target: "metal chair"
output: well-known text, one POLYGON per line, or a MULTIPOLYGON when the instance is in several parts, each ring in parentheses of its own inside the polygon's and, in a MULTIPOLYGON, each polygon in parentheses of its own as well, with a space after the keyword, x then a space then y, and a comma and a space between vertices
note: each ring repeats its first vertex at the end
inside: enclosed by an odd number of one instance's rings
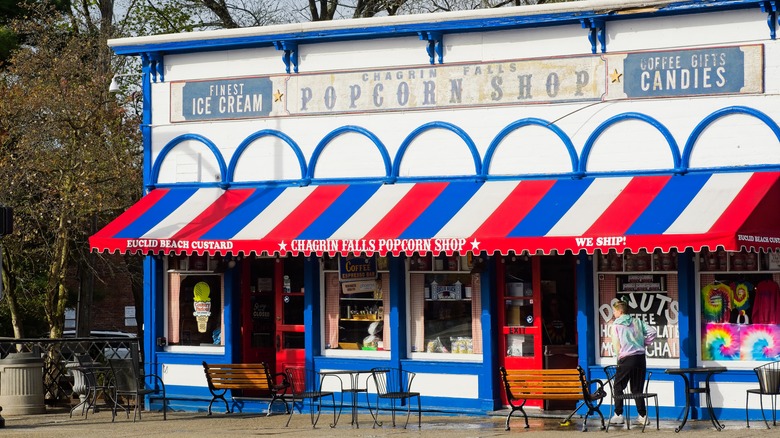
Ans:
POLYGON ((749 401, 751 393, 759 395, 762 417, 768 429, 770 428, 764 412, 763 399, 764 396, 771 396, 772 404, 772 413, 773 425, 777 426, 776 410, 777 408, 777 396, 780 395, 780 361, 773 361, 754 368, 760 388, 754 389, 748 389, 746 392, 746 424, 749 429, 749 401))
POLYGON ((93 360, 92 357, 86 354, 80 354, 75 356, 79 366, 72 371, 81 373, 86 387, 85 401, 82 407, 83 413, 87 418, 90 407, 95 414, 98 410, 97 405, 98 396, 102 393, 104 397, 108 397, 110 393, 110 378, 107 374, 108 369, 107 365, 93 360))
POLYGON ((289 426, 295 407, 296 401, 300 401, 303 409, 303 401, 308 399, 309 403, 312 427, 315 428, 322 411, 322 399, 330 396, 333 409, 333 422, 329 427, 335 427, 337 419, 336 416, 336 406, 334 393, 329 391, 322 391, 320 387, 320 380, 314 371, 301 367, 287 367, 285 372, 291 393, 292 399, 292 408, 285 427, 289 426), (314 401, 317 401, 316 417, 315 418, 314 401))
POLYGON ((162 398, 164 420, 167 420, 167 402, 164 382, 160 377, 154 374, 145 374, 139 359, 139 353, 136 347, 130 347, 130 357, 123 358, 117 355, 107 359, 112 369, 113 381, 113 393, 114 405, 112 409, 112 421, 115 420, 117 409, 121 408, 125 410, 128 418, 130 409, 129 400, 133 398, 134 423, 137 417, 141 420, 141 405, 145 396, 152 394, 161 394, 162 398), (120 404, 120 397, 124 397, 128 402, 127 406, 120 404), (147 386, 147 380, 154 381, 154 386, 147 386))
MULTIPOLYGON (((649 393, 649 388, 652 372, 648 370, 645 371, 645 380, 643 392, 639 393, 631 393, 629 387, 625 387, 623 393, 616 394, 614 388, 614 382, 617 370, 616 364, 604 367, 612 397, 609 419, 613 417, 615 403, 616 399, 625 401, 624 411, 626 428, 630 430, 630 420, 629 409, 631 400, 645 399, 646 407, 649 403, 650 399, 654 399, 656 418, 656 427, 660 430, 658 399, 657 393, 649 393)), ((639 370, 632 370, 630 379, 638 378, 639 370)), ((642 425, 642 431, 644 432, 647 422, 642 425)), ((606 430, 608 433, 610 425, 608 420, 606 430)))
POLYGON ((396 408, 396 401, 400 402, 401 406, 406 404, 407 417, 404 428, 407 427, 411 411, 411 399, 417 398, 418 424, 418 428, 421 428, 421 408, 420 393, 411 391, 412 383, 416 374, 412 372, 403 370, 396 368, 374 368, 372 371, 373 380, 376 386, 377 396, 376 411, 376 415, 374 419, 374 427, 383 425, 378 420, 381 400, 389 400, 393 427, 396 426, 395 416, 396 408))

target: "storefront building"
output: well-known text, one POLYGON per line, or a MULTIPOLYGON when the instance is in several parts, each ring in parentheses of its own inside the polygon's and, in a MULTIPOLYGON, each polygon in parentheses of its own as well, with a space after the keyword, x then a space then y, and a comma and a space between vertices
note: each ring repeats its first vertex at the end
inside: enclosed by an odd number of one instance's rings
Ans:
MULTIPOLYGON (((209 396, 201 363, 268 362, 277 372, 295 363, 321 370, 396 366, 418 373, 415 383, 426 409, 484 414, 504 405, 497 368, 558 368, 582 365, 593 378, 603 377, 602 367, 615 362, 608 339, 612 300, 621 299, 659 331, 647 354, 663 418, 677 418, 684 399, 682 379, 662 373, 665 369, 718 364, 729 368, 713 382, 713 401, 722 419, 744 418, 744 390, 756 386, 752 367, 780 357, 780 112, 775 1, 585 1, 540 6, 301 24, 111 40, 110 45, 118 55, 140 56, 143 63, 145 197, 90 239, 94 251, 146 253, 144 346, 150 366, 163 377, 175 408, 198 409, 209 396)), ((247 402, 236 408, 256 412, 266 406, 247 402)), ((546 409, 566 409, 572 406, 535 404, 546 409)))

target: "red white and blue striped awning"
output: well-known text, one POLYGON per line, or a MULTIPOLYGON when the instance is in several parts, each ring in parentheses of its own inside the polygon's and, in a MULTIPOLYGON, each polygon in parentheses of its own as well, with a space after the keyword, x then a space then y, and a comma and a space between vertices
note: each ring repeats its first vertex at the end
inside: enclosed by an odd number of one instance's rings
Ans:
POLYGON ((362 253, 373 254, 454 253, 565 252, 624 251, 717 248, 736 251, 744 248, 758 250, 780 250, 780 172, 728 173, 543 180, 468 182, 461 181, 384 184, 363 183, 299 187, 219 188, 156 188, 90 239, 90 246, 97 251, 178 254, 309 255, 362 253))

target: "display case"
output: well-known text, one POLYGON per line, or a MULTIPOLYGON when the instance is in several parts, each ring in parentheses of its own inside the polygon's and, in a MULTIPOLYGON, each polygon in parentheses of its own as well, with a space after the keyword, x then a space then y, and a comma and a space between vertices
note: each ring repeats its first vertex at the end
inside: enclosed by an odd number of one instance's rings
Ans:
POLYGON ((378 327, 383 319, 384 314, 382 289, 378 287, 369 291, 353 291, 347 288, 342 290, 340 298, 339 321, 340 328, 339 333, 339 347, 343 349, 356 349, 375 350, 383 348, 380 337, 372 342, 365 342, 366 338, 376 335, 382 327, 378 327), (379 324, 372 324, 378 321, 379 324))
POLYGON ((472 302, 472 278, 468 272, 449 271, 453 263, 458 269, 460 265, 458 256, 448 258, 433 258, 431 267, 435 270, 427 273, 412 274, 412 283, 423 286, 421 301, 414 304, 412 312, 416 315, 412 324, 413 333, 419 333, 420 338, 415 340, 414 344, 418 351, 428 353, 474 354, 475 348, 473 338, 474 316, 472 302))

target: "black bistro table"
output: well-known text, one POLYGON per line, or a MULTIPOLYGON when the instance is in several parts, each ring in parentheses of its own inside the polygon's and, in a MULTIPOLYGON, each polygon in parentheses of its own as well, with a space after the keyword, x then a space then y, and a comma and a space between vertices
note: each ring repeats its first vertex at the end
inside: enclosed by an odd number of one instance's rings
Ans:
MULTIPOLYGON (((361 375, 371 375, 373 370, 324 370, 319 372, 321 379, 320 386, 327 376, 331 376, 336 378, 340 381, 341 389, 341 403, 338 416, 334 424, 337 424, 344 406, 343 399, 343 393, 351 393, 351 424, 355 427, 359 428, 358 419, 358 394, 368 392, 366 383, 362 388, 359 384, 359 379, 361 375), (349 386, 347 387, 342 377, 349 379, 349 386)), ((370 411, 370 401, 366 400, 369 404, 370 411)), ((365 380, 367 384, 368 376, 365 380)))
POLYGON ((686 396, 684 412, 681 424, 675 428, 675 432, 679 432, 686 424, 689 414, 692 395, 700 393, 705 395, 706 404, 712 424, 720 432, 724 427, 717 419, 715 415, 711 400, 710 385, 710 381, 713 375, 727 371, 726 367, 696 367, 694 368, 686 368, 668 369, 664 372, 671 375, 679 375, 684 379, 686 396), (695 375, 705 375, 705 386, 701 388, 697 386, 692 386, 695 375))

